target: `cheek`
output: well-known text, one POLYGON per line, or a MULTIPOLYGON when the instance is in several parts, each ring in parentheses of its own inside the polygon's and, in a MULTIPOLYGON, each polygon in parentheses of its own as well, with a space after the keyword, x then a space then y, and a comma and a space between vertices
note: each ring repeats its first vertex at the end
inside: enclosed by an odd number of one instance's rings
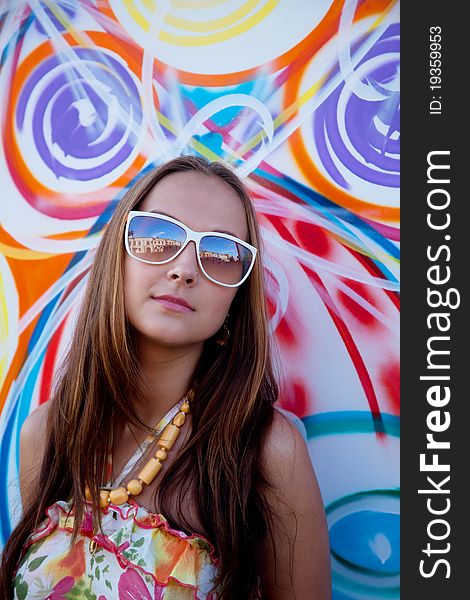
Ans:
POLYGON ((127 260, 124 265, 124 278, 123 276, 124 294, 127 307, 128 303, 132 301, 133 293, 132 293, 135 289, 136 277, 134 265, 127 260))
POLYGON ((134 279, 133 275, 132 268, 125 264, 124 270, 123 281, 123 290, 125 310, 126 316, 130 319, 131 323, 135 325, 133 316, 135 312, 135 288, 134 279))
POLYGON ((164 275, 165 272, 162 266, 156 265, 150 265, 134 260, 131 258, 126 258, 124 262, 124 283, 125 291, 135 297, 147 297, 152 291, 164 275))
POLYGON ((152 281, 149 270, 145 269, 145 264, 130 259, 124 262, 124 272, 123 279, 125 304, 128 310, 132 310, 151 293, 151 283, 152 281))
POLYGON ((206 314, 211 317, 218 329, 223 323, 228 312, 230 312, 230 307, 235 296, 236 292, 228 288, 224 289, 211 290, 210 296, 208 293, 209 300, 206 305, 206 314))

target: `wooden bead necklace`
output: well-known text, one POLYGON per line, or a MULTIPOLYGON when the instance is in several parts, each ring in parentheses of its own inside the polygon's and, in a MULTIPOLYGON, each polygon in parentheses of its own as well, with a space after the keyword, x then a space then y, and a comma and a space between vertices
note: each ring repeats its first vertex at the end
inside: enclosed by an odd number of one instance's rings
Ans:
MULTIPOLYGON (((141 470, 136 479, 129 481, 126 487, 110 488, 105 487, 100 488, 99 499, 99 506, 103 508, 110 503, 121 505, 125 503, 130 495, 137 496, 142 492, 143 484, 150 485, 162 467, 162 463, 167 457, 167 453, 173 446, 178 437, 187 415, 190 411, 190 403, 193 399, 194 395, 194 387, 186 395, 186 401, 181 405, 178 413, 173 417, 172 422, 165 426, 157 442, 158 448, 154 457, 150 458, 146 464, 141 470)), ((88 501, 92 500, 91 493, 87 485, 85 488, 85 496, 88 501)))

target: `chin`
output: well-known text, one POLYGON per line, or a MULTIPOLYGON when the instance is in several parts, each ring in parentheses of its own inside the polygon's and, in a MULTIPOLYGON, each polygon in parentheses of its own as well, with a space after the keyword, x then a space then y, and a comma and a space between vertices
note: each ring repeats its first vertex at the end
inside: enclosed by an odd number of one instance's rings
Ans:
POLYGON ((189 339, 187 335, 187 330, 184 331, 180 329, 165 326, 165 335, 161 334, 163 328, 156 331, 139 331, 139 334, 152 344, 168 347, 180 347, 193 345, 204 342, 204 340, 194 339, 194 334, 189 339))

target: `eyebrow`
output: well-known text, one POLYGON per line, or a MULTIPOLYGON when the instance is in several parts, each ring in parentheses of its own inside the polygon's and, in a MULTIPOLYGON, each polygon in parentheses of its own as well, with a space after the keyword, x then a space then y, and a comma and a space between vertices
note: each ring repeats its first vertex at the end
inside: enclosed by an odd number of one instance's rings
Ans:
MULTIPOLYGON (((214 229, 210 231, 212 231, 216 232, 223 233, 239 238, 240 237, 234 234, 235 233, 226 230, 216 229, 214 229)), ((152 210, 148 212, 150 212, 160 214, 167 216, 168 216, 177 220, 176 217, 161 210, 152 210)))

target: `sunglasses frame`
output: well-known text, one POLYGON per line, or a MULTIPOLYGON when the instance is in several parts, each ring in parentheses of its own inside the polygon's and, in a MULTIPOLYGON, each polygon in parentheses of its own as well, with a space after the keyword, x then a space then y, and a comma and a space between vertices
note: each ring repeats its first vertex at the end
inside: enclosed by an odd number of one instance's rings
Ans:
POLYGON ((257 248, 248 243, 234 236, 220 232, 206 231, 202 232, 194 231, 183 223, 171 217, 157 213, 135 210, 131 210, 128 214, 126 224, 124 237, 126 250, 130 257, 144 263, 155 265, 160 265, 168 263, 178 256, 191 241, 195 241, 197 260, 202 273, 210 280, 219 285, 226 287, 239 287, 248 277, 251 272, 255 262, 257 253, 257 248), (177 225, 183 229, 186 233, 186 239, 175 255, 168 259, 157 263, 136 256, 131 252, 128 239, 129 226, 134 216, 149 216, 147 217, 162 219, 177 225), (250 250, 253 254, 253 258, 251 264, 246 273, 241 281, 235 284, 228 284, 220 282, 214 279, 204 270, 199 253, 200 244, 200 240, 207 235, 219 237, 233 241, 241 245, 250 250))

